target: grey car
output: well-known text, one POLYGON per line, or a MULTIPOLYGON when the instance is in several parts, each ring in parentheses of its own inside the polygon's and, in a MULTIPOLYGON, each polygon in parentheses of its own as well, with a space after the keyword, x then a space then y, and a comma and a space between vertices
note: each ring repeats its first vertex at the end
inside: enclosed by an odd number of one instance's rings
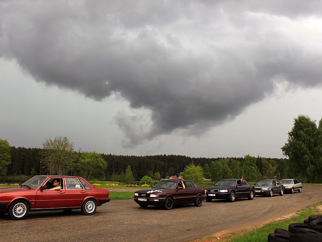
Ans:
POLYGON ((279 182, 284 186, 285 192, 295 193, 294 192, 296 191, 301 192, 303 187, 302 183, 300 182, 296 179, 283 179, 279 182))
POLYGON ((282 185, 275 180, 273 179, 265 179, 267 180, 262 180, 256 183, 255 188, 255 195, 263 195, 271 197, 275 194, 277 194, 283 196, 284 192, 284 188, 283 185, 282 185))

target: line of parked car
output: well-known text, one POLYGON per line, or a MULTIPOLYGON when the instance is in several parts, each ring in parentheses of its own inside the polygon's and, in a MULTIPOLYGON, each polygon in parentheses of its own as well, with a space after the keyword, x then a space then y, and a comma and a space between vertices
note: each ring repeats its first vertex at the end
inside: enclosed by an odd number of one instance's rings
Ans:
MULTIPOLYGON (((49 210, 56 209, 68 211, 74 209, 81 209, 82 213, 86 215, 91 215, 95 213, 97 207, 110 201, 108 189, 97 188, 82 177, 69 176, 39 175, 31 178, 17 188, 0 189, 0 214, 8 213, 9 217, 13 219, 22 219, 26 217, 30 211, 49 210)), ((137 191, 134 194, 134 201, 144 208, 150 205, 162 207, 168 210, 173 208, 174 205, 192 203, 196 206, 201 206, 204 200, 209 202, 215 199, 225 199, 232 202, 239 198, 247 198, 251 200, 257 195, 263 195, 272 196, 275 194, 283 195, 286 191, 293 193, 296 191, 301 192, 302 188, 302 183, 295 179, 284 179, 279 183, 273 179, 269 179, 260 181, 254 186, 249 184, 243 179, 224 179, 219 181, 213 186, 205 188, 201 188, 192 181, 183 179, 166 179, 160 181, 151 188, 137 191)))
POLYGON ((290 191, 292 194, 295 191, 301 192, 302 184, 295 179, 284 179, 279 183, 273 179, 260 180, 255 186, 251 185, 244 179, 223 179, 219 181, 213 186, 203 189, 199 187, 194 183, 192 181, 180 179, 167 179, 169 180, 164 180, 158 183, 151 189, 147 189, 136 191, 134 195, 134 201, 138 203, 141 207, 145 208, 149 205, 153 205, 170 209, 177 204, 193 203, 197 206, 201 206, 203 201, 211 202, 214 199, 224 199, 233 202, 238 198, 247 198, 251 200, 257 195, 264 195, 272 197, 275 194, 283 195, 285 191, 290 191))

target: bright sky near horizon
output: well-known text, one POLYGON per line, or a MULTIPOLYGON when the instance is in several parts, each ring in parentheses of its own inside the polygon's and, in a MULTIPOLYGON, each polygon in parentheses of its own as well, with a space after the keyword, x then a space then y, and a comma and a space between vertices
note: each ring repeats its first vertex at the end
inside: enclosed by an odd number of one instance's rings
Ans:
POLYGON ((2 0, 0 7, 0 139, 7 139, 11 146, 32 148, 41 147, 46 139, 61 136, 69 137, 77 149, 117 155, 143 155, 172 154, 196 157, 242 157, 247 155, 277 158, 283 157, 281 148, 286 142, 294 121, 299 115, 306 115, 318 123, 322 116, 322 1, 258 1, 254 0, 208 1, 153 1, 149 0, 99 1, 72 0, 42 1, 2 0))

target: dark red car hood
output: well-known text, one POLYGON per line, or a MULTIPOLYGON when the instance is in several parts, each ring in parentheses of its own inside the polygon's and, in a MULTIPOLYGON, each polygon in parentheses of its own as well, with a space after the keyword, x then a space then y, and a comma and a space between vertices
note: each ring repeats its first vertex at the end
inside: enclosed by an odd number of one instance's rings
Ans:
POLYGON ((8 188, 0 189, 0 194, 4 193, 19 192, 25 192, 26 190, 30 190, 30 188, 22 187, 18 187, 16 188, 8 188))
MULTIPOLYGON (((136 192, 136 193, 140 193, 147 194, 148 192, 151 193, 160 193, 164 191, 168 191, 169 189, 155 189, 151 188, 152 189, 145 189, 137 191, 136 192)), ((170 190, 174 190, 172 189, 170 189, 170 190)))

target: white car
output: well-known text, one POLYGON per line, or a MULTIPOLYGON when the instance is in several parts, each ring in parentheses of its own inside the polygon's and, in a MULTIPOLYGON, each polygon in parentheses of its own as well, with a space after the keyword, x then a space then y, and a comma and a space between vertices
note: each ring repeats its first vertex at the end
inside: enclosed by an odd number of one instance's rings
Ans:
POLYGON ((302 191, 302 187, 303 187, 302 183, 295 179, 282 179, 280 182, 284 187, 285 192, 289 192, 294 193, 296 191, 300 192, 302 191))

